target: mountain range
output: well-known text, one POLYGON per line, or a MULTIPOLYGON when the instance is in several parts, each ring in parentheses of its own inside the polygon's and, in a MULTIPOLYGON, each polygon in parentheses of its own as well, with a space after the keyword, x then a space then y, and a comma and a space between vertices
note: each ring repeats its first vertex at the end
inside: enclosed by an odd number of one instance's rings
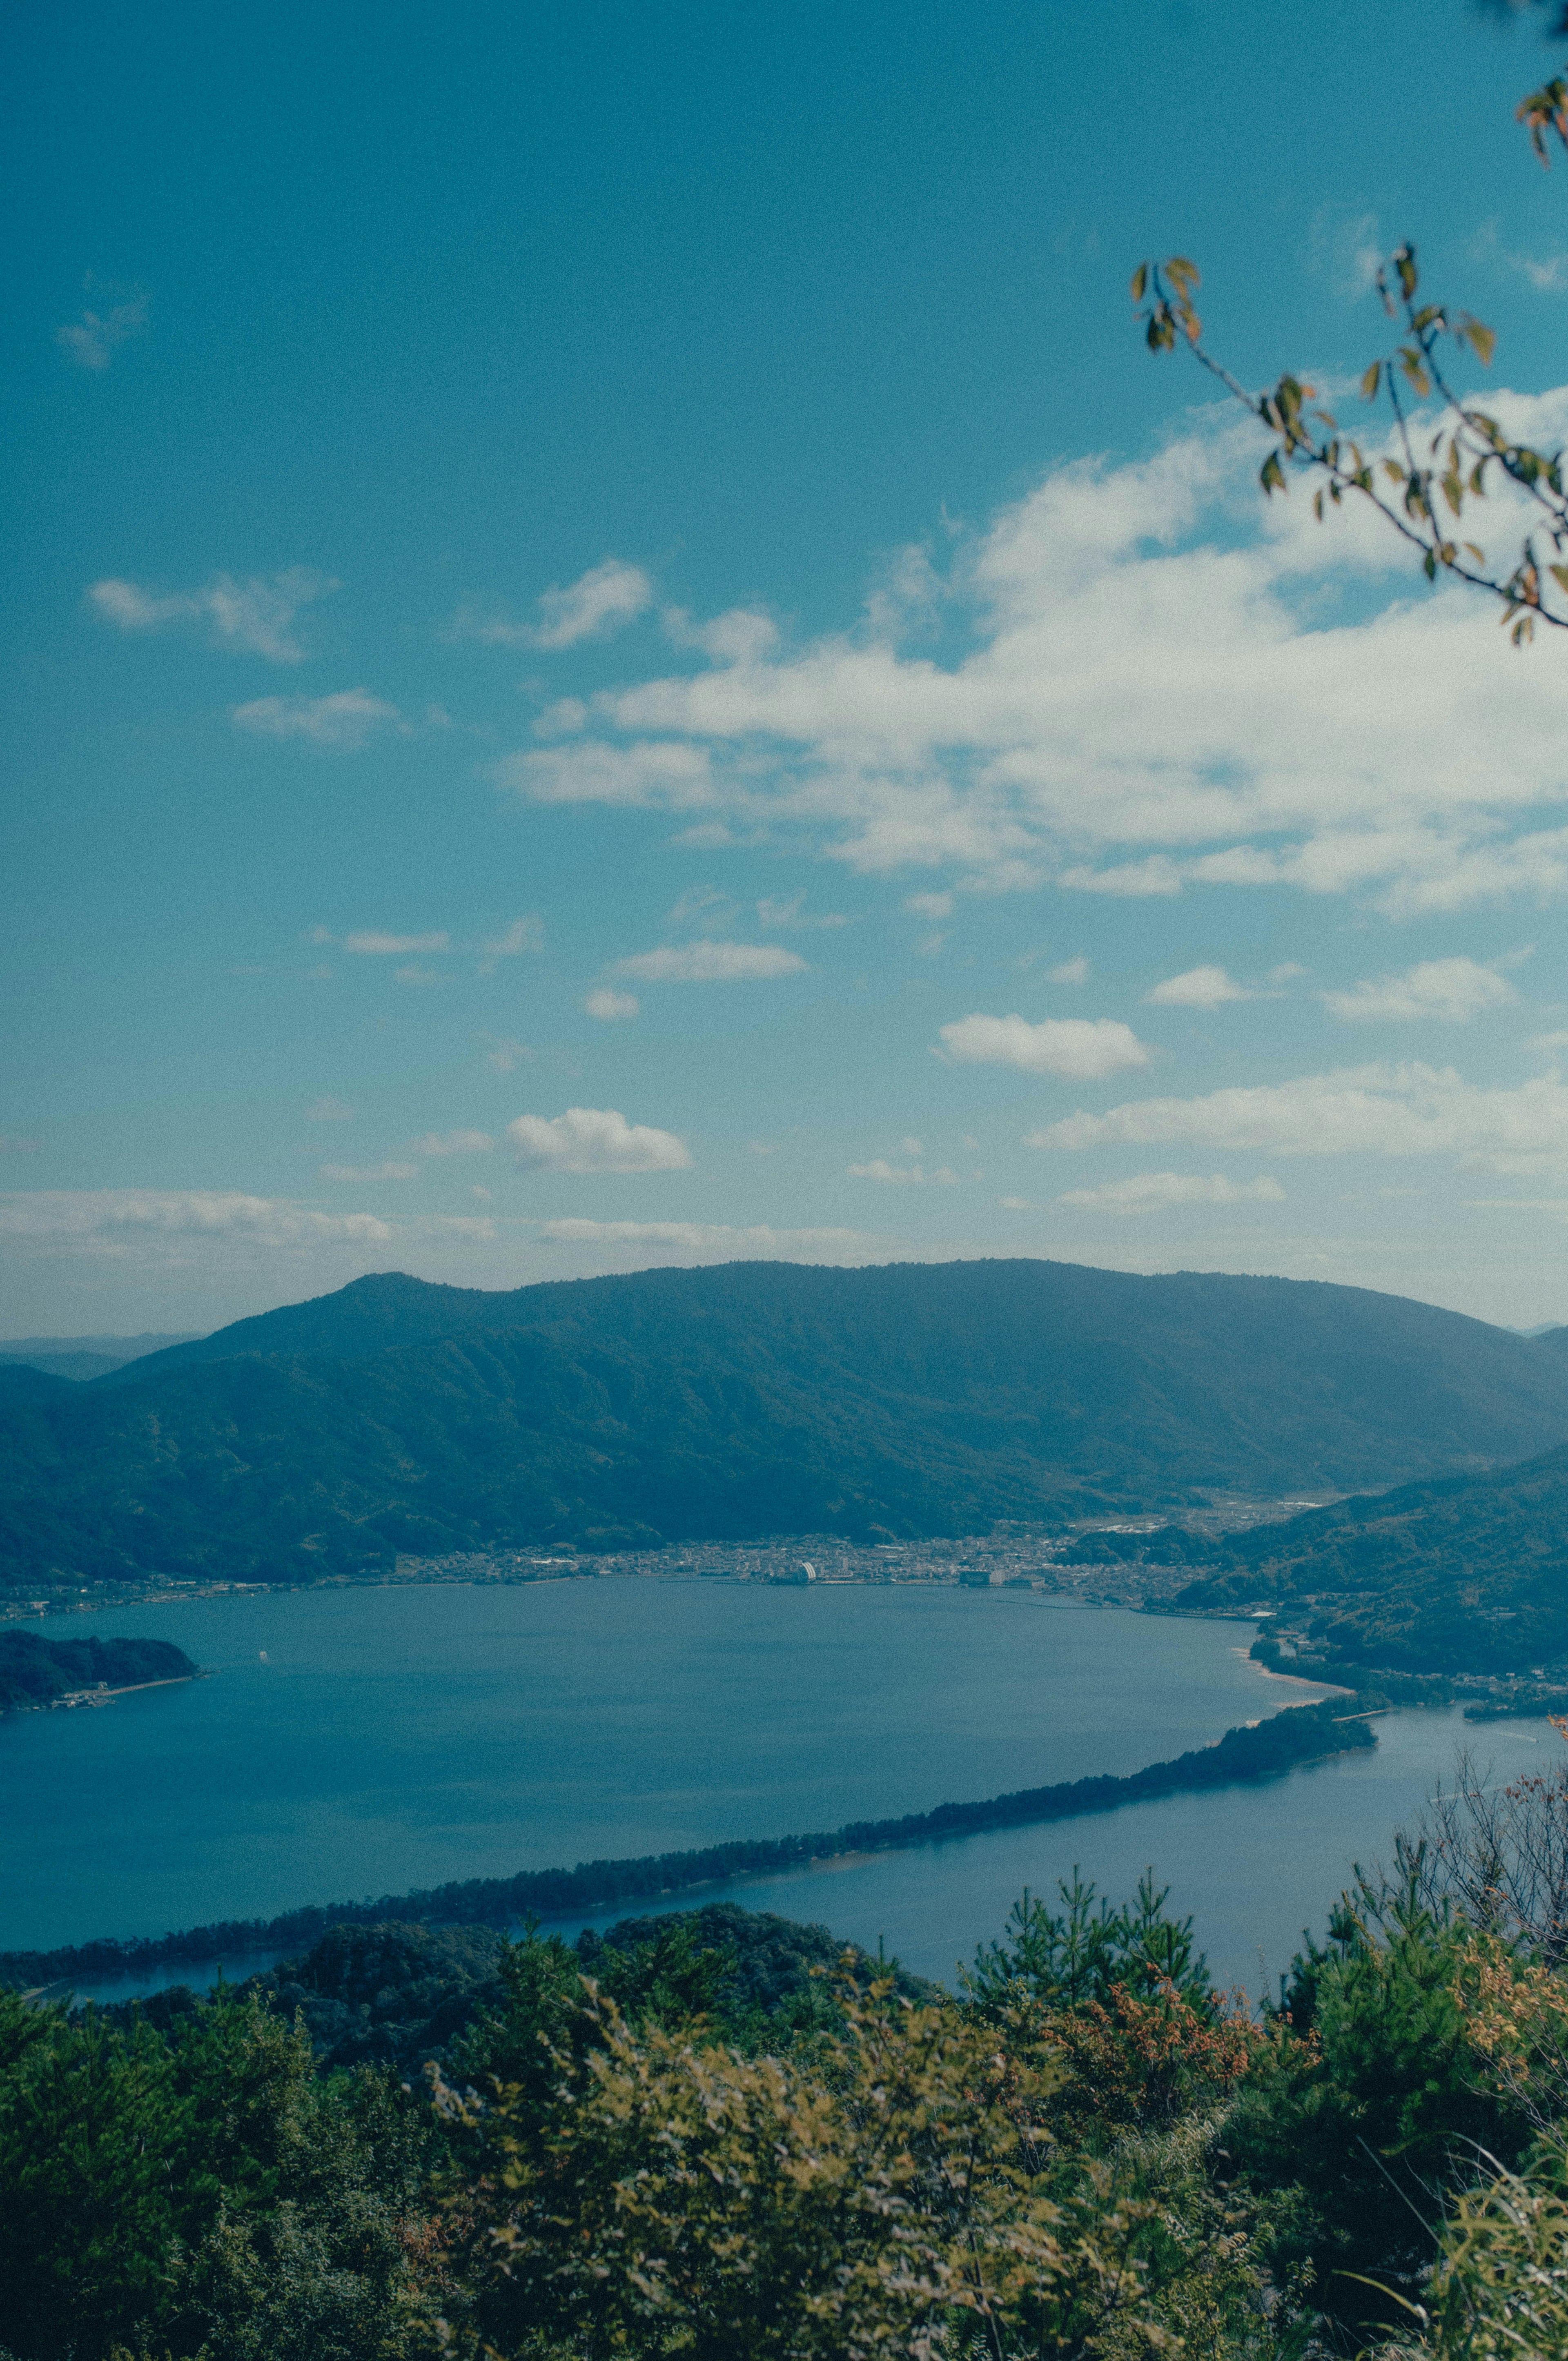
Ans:
POLYGON ((1038 1521, 1190 1505, 1214 1492, 1357 1491, 1483 1471, 1568 1443, 1568 1348, 1408 1300, 1326 1283, 1189 1273, 1152 1277, 1023 1259, 837 1269, 752 1262, 482 1292, 386 1273, 143 1356, 82 1385, 22 1366, 0 1367, 0 1581, 167 1575, 272 1580, 375 1572, 404 1551, 422 1554, 535 1543, 610 1549, 671 1540, 831 1532, 863 1540, 984 1531, 1003 1518, 1038 1521))

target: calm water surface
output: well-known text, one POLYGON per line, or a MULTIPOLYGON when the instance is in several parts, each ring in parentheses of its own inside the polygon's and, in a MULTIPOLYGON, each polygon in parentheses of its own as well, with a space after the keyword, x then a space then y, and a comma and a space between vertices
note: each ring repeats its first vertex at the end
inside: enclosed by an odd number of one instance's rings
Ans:
MULTIPOLYGON (((102 1711, 13 1717, 0 1723, 0 1949, 134 1934, 531 1868, 815 1828, 1095 1773, 1126 1773, 1317 1690, 1269 1681, 1245 1657, 1253 1627, 1059 1606, 1034 1593, 843 1586, 795 1590, 718 1581, 605 1579, 500 1587, 440 1586, 232 1598, 50 1620, 48 1633, 144 1632, 174 1639, 214 1674, 200 1684, 125 1697, 102 1711)), ((1046 1890, 1076 1861, 1117 1896, 1153 1861, 1230 1982, 1285 1966, 1304 1917, 1318 1923, 1356 1857, 1372 1859, 1451 1764, 1458 1718, 1420 1713, 1382 1721, 1378 1754, 1299 1773, 1267 1789, 1168 1799, 1045 1829, 1002 1832, 735 1888, 749 1905, 816 1919, 942 1977, 996 1928, 1022 1884, 1046 1890)), ((1481 1751, 1506 1770, 1540 1761, 1545 1724, 1503 1724, 1481 1731, 1481 1751)))

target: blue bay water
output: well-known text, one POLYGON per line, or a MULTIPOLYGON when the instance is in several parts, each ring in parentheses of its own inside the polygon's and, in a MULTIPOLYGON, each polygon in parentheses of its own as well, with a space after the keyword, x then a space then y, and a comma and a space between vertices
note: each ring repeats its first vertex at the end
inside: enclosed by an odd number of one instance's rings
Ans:
MULTIPOLYGON (((1245 1657, 1253 1627, 1064 1606, 1030 1592, 604 1578, 504 1587, 446 1585, 229 1597, 49 1620, 47 1632, 143 1632, 174 1639, 213 1675, 200 1683, 124 1697, 100 1711, 17 1716, 0 1722, 0 1949, 132 1935, 519 1871, 838 1825, 1096 1773, 1126 1773, 1321 1690, 1268 1680, 1245 1657)), ((1373 1860, 1452 1765, 1458 1716, 1424 1712, 1380 1721, 1377 1752, 1314 1767, 1265 1788, 1169 1798, 1043 1828, 1000 1832, 735 1886, 747 1905, 814 1919, 944 1980, 1000 1923, 1022 1885, 1047 1891, 1076 1863, 1116 1897, 1152 1862, 1226 1980, 1249 1985, 1285 1966, 1305 1919, 1318 1926, 1355 1859, 1373 1860)), ((1491 1725, 1477 1748, 1504 1773, 1541 1762, 1544 1724, 1491 1725)))

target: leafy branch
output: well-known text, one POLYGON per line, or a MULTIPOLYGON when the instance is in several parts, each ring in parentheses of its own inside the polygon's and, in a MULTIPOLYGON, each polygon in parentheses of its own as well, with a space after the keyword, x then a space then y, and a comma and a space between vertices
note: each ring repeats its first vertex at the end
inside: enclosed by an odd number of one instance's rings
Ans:
MULTIPOLYGON (((1318 478, 1312 504, 1319 520, 1351 493, 1365 500, 1418 553, 1429 581, 1442 572, 1497 598, 1514 645, 1532 639, 1536 621, 1568 630, 1568 504, 1562 452, 1549 455, 1508 440, 1497 421, 1459 397, 1443 368, 1443 338, 1490 366, 1495 334, 1469 313, 1420 301, 1416 252, 1408 243, 1398 249, 1376 281, 1387 316, 1400 324, 1395 348, 1371 362, 1359 379, 1362 401, 1389 404, 1396 456, 1371 459, 1328 410, 1316 406, 1315 388, 1288 373, 1265 393, 1253 394, 1205 348, 1193 297, 1201 280, 1197 267, 1183 256, 1138 266, 1130 288, 1152 353, 1174 350, 1179 342, 1277 439, 1259 471, 1265 493, 1288 492, 1292 476, 1318 478), (1478 543, 1453 537, 1467 504, 1485 499, 1501 478, 1524 495, 1536 512, 1511 571, 1492 566, 1478 543), (1437 396, 1439 424, 1420 450, 1431 423, 1414 409, 1437 396), (1549 603, 1548 577, 1562 596, 1557 609, 1549 603)), ((1519 108, 1543 161, 1550 130, 1568 148, 1568 82, 1559 78, 1519 108)))

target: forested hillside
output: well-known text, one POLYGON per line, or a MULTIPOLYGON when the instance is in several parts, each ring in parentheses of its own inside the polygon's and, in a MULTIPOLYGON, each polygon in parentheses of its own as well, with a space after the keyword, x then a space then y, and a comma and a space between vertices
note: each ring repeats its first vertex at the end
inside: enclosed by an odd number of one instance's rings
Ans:
POLYGON ((1211 1565, 1174 1602, 1179 1609, 1211 1609, 1265 1600, 1298 1603, 1330 1660, 1412 1671, 1514 1672, 1568 1660, 1568 1448, 1558 1448, 1519 1465, 1400 1488, 1375 1499, 1352 1499, 1213 1544, 1188 1535, 1148 1544, 1151 1554, 1211 1565))
POLYGON ((1376 2350, 1384 2361, 1545 2360, 1564 2352, 1564 1999, 1540 1923, 1508 1903, 1533 1836, 1561 1827, 1562 1782, 1515 1834, 1484 1922, 1466 1908, 1464 1846, 1442 1889, 1357 1890, 1332 1910, 1328 1942, 1307 1945, 1261 2021, 1222 1993, 1152 1876, 1115 1909, 1074 1877, 1050 1906, 1026 1894, 952 1992, 919 1985, 812 1928, 725 1905, 616 1927, 606 1938, 344 1927, 247 1987, 163 1995, 145 2008, 76 2010, 0 1988, 0 2332, 10 2361, 852 2361, 872 2356, 1009 2361, 1287 2361, 1376 2350))
POLYGON ((1267 1494, 1306 1486, 1348 1490, 1509 1460, 1568 1439, 1568 1358, 1561 1350, 1414 1301, 1332 1285, 1190 1273, 1155 1278, 1021 1260, 841 1270, 759 1263, 540 1286, 494 1295, 383 1275, 154 1356, 82 1389, 16 1370, 0 1388, 0 1444, 7 1471, 0 1527, 3 1578, 170 1573, 287 1580, 387 1566, 395 1555, 533 1542, 614 1548, 665 1539, 829 1531, 865 1539, 986 1530, 999 1518, 1038 1519, 1185 1501, 1214 1486, 1267 1494))

